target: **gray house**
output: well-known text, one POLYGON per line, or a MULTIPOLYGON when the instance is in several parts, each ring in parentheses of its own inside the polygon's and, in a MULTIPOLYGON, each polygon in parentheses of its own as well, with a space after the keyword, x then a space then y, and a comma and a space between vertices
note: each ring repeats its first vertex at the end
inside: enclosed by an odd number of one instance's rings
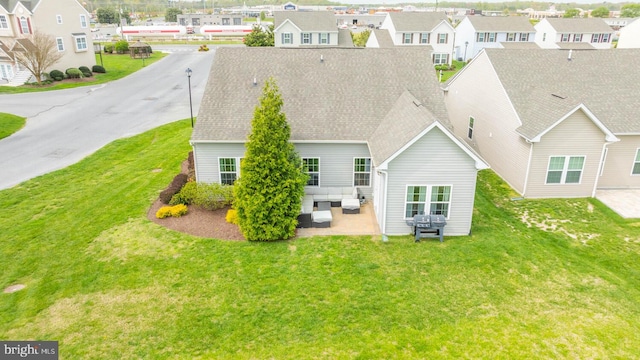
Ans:
POLYGON ((466 235, 470 232, 477 171, 487 167, 486 163, 450 131, 442 93, 431 64, 423 59, 429 55, 429 49, 416 47, 385 49, 346 48, 314 49, 250 48, 221 48, 217 50, 191 141, 194 151, 197 181, 231 183, 240 175, 239 163, 245 152, 244 144, 251 130, 251 121, 266 78, 274 77, 284 100, 283 110, 291 127, 291 138, 312 177, 307 188, 328 187, 356 187, 373 205, 381 232, 385 234, 407 234, 411 230, 404 221, 419 212, 443 214, 448 222, 444 235, 466 235))
POLYGON ((640 104, 640 71, 622 71, 614 66, 602 66, 602 64, 632 64, 640 55, 640 49, 614 49, 597 51, 484 49, 476 58, 450 80, 446 88, 445 97, 454 131, 486 159, 495 171, 523 196, 532 198, 591 197, 600 189, 640 189, 640 122, 637 117, 640 104))

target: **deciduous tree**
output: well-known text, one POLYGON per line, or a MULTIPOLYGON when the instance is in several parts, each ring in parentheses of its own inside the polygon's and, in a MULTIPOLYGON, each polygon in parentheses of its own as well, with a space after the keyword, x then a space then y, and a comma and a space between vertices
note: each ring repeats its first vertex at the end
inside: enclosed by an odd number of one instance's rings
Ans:
POLYGON ((576 8, 570 8, 572 9, 567 9, 564 13, 563 18, 576 18, 580 16, 580 10, 576 8))
POLYGON ((41 84, 43 73, 57 62, 63 57, 63 53, 58 50, 55 38, 51 35, 35 30, 33 34, 29 35, 17 40, 18 46, 14 52, 16 60, 30 72, 32 73, 38 83, 41 84))
POLYGON ((259 105, 255 108, 251 133, 246 144, 246 151, 240 167, 242 172, 234 185, 234 207, 237 211, 239 226, 245 238, 250 241, 274 241, 294 237, 304 189, 308 176, 302 172, 302 163, 290 140, 290 128, 285 114, 281 112, 283 101, 274 79, 268 79, 265 84, 259 105))
POLYGON ((165 12, 165 21, 170 22, 177 22, 177 15, 179 15, 183 14, 182 10, 181 10, 177 8, 170 7, 172 8, 167 8, 165 12))
POLYGON ((601 18, 608 18, 610 13, 610 11, 607 7, 603 6, 602 6, 592 10, 591 15, 592 17, 601 18))
POLYGON ((621 7, 621 17, 628 18, 633 18, 640 17, 640 4, 626 4, 621 7))
POLYGON ((274 46, 274 34, 273 32, 274 28, 272 24, 265 30, 260 26, 255 25, 251 32, 244 37, 244 45, 251 47, 263 47, 274 46))

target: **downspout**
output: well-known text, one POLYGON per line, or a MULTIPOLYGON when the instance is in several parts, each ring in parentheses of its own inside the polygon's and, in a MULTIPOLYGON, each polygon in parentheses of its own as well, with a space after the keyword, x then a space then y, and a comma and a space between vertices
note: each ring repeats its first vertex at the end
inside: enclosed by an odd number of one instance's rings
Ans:
POLYGON ((381 226, 381 230, 383 238, 385 238, 386 230, 386 218, 387 200, 388 178, 388 174, 386 170, 380 170, 379 168, 378 172, 382 175, 383 175, 384 180, 384 184, 382 201, 383 203, 380 209, 381 211, 381 219, 382 221, 381 226))
POLYGON ((597 174, 595 179, 591 197, 595 198, 598 182, 600 177, 601 177, 604 166, 606 150, 607 146, 613 143, 614 142, 605 142, 603 145, 602 151, 597 174))
POLYGON ((531 165, 533 153, 533 147, 534 143, 528 140, 526 140, 530 145, 530 149, 525 178, 523 191, 521 195, 523 196, 521 197, 526 197, 525 193, 526 193, 527 188, 528 184, 529 176, 531 165))

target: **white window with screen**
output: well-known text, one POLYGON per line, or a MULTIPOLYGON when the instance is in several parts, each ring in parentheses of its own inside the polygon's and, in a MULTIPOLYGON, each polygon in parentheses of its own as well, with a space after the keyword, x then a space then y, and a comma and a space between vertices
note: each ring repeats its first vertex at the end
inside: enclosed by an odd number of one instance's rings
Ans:
POLYGON ((86 15, 82 14, 80 16, 80 24, 82 28, 86 28, 87 26, 87 20, 86 15))
POLYGON ((403 33, 403 44, 411 44, 412 42, 412 34, 410 33, 403 33))
POLYGON ((478 33, 477 36, 477 42, 485 42, 485 33, 478 33))
POLYGON ((582 34, 574 34, 574 42, 582 42, 582 34))
POLYGON ((585 156, 551 156, 549 161, 546 179, 546 184, 580 184, 585 161, 585 156))
POLYGON ((309 175, 309 179, 306 186, 320 186, 319 181, 319 175, 320 171, 319 164, 319 158, 302 158, 302 168, 303 172, 309 175))
POLYGON ((433 57, 433 61, 434 65, 447 64, 448 62, 448 54, 444 53, 434 53, 433 57))
POLYGON ((58 51, 60 52, 64 51, 64 45, 63 38, 59 37, 57 38, 56 39, 56 43, 58 51))
POLYGON ((561 42, 568 42, 570 37, 570 34, 562 34, 561 37, 561 42))
POLYGON ((440 33, 439 35, 438 33, 438 44, 446 44, 448 40, 448 34, 444 33, 440 33))
POLYGON ((86 35, 74 35, 76 47, 76 51, 79 52, 83 51, 87 51, 87 44, 86 35))
POLYGON ((468 137, 469 139, 473 139, 474 121, 475 121, 474 117, 469 117, 468 132, 468 137))
POLYGON ((496 33, 489 33, 488 38, 488 42, 495 42, 496 40, 496 33))
POLYGON ((514 33, 509 33, 508 32, 506 41, 511 42, 515 41, 516 37, 516 34, 514 33))
POLYGON ((303 44, 307 44, 307 45, 312 43, 312 38, 311 33, 302 33, 301 43, 303 44))
POLYGON ((604 43, 609 43, 610 34, 602 34, 602 37, 601 42, 604 43))
POLYGON ((405 206, 405 210, 404 219, 411 219, 413 216, 422 214, 429 215, 442 215, 449 219, 450 209, 451 211, 452 185, 409 185, 406 187, 405 206))
POLYGON ((233 185, 238 177, 239 173, 239 168, 238 164, 239 162, 237 158, 219 158, 219 169, 220 183, 227 185, 233 185))
POLYGON ((423 44, 428 44, 429 42, 429 33, 421 33, 420 36, 420 43, 423 44))
POLYGON ((56 15, 56 20, 57 24, 63 24, 62 15, 56 15))
POLYGON ((632 170, 632 175, 640 175, 640 149, 638 149, 637 148, 632 170))
POLYGON ((329 44, 329 34, 327 33, 320 33, 319 36, 319 43, 322 44, 329 44))
POLYGON ((371 186, 371 158, 355 158, 354 161, 354 183, 353 181, 354 186, 371 186))
POLYGON ((21 17, 19 22, 20 22, 21 33, 25 34, 29 34, 30 32, 28 19, 24 17, 21 17))
POLYGON ((7 17, 4 15, 0 15, 0 29, 7 29, 8 27, 7 17))
POLYGON ((529 33, 520 33, 520 41, 525 42, 529 41, 529 33))
POLYGON ((282 36, 282 44, 292 44, 292 33, 283 33, 282 36))

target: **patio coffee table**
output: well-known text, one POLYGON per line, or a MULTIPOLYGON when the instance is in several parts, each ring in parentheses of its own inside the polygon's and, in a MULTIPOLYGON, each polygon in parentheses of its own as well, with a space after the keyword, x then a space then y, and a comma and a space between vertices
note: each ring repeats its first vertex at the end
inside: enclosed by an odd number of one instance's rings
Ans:
POLYGON ((321 201, 319 202, 317 207, 318 211, 322 211, 331 210, 331 202, 327 201, 321 201))

